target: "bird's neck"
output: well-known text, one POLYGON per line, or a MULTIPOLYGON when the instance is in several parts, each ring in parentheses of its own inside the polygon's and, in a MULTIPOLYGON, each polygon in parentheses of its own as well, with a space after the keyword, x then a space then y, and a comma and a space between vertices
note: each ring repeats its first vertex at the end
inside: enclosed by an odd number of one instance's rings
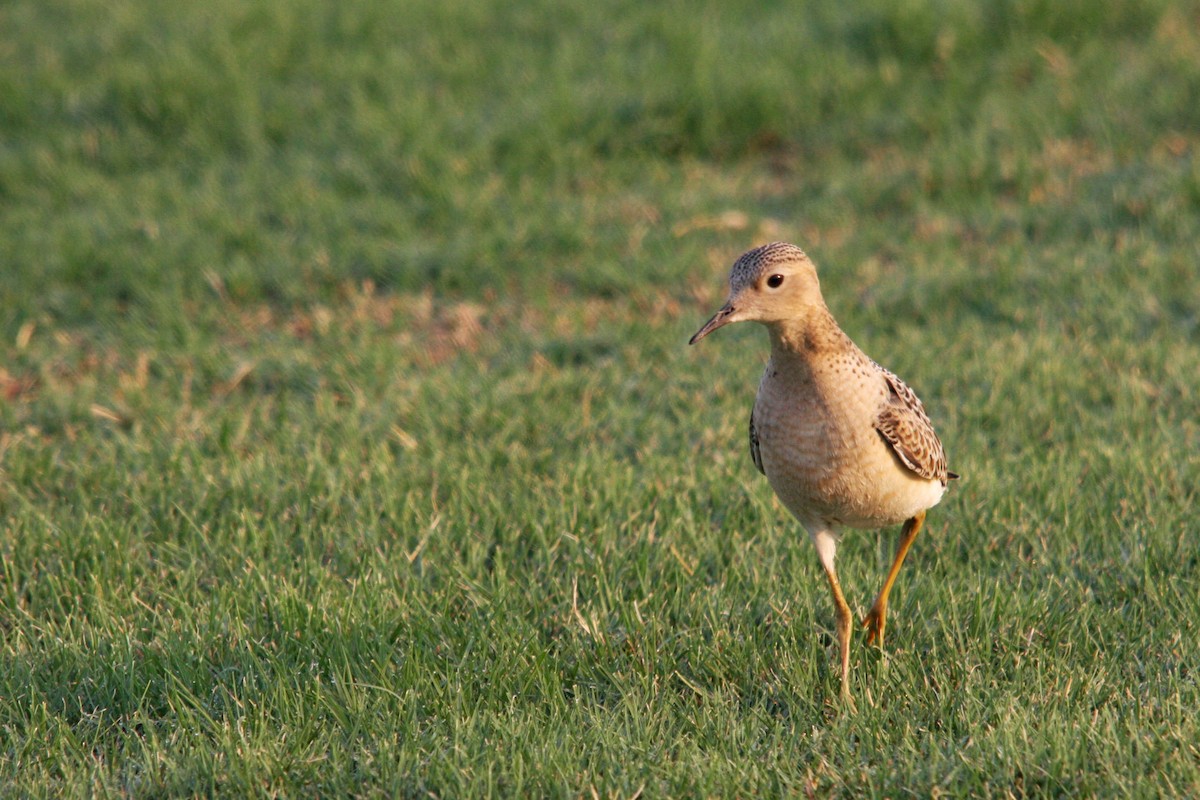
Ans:
POLYGON ((807 308, 803 314, 797 317, 768 324, 773 359, 780 359, 808 361, 854 348, 853 343, 839 327, 824 303, 807 308))

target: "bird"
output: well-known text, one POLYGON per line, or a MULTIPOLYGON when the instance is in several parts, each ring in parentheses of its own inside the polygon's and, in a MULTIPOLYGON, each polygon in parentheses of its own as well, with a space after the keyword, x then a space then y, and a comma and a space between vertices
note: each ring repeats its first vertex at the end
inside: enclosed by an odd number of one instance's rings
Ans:
POLYGON ((827 578, 833 600, 840 657, 841 697, 853 705, 849 682, 849 661, 852 615, 834 567, 837 548, 843 529, 876 529, 902 524, 892 565, 875 600, 861 622, 867 633, 867 645, 883 646, 889 595, 907 554, 924 523, 927 511, 940 501, 950 481, 960 476, 948 469, 946 454, 921 401, 905 382, 867 356, 838 325, 823 299, 815 264, 801 248, 788 242, 771 242, 743 253, 730 268, 728 301, 689 339, 693 345, 727 324, 749 320, 763 324, 769 333, 770 355, 760 381, 748 428, 752 462, 766 477, 776 496, 809 534, 827 578))

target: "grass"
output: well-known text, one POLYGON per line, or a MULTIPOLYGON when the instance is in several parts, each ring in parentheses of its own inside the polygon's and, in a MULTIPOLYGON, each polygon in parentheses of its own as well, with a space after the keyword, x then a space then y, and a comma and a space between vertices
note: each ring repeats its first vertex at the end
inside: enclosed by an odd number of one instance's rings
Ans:
MULTIPOLYGON (((1200 793, 1198 496, 1200 481, 1200 246, 1200 6, 1193 2, 874 2, 800 11, 786 4, 482 3, 259 3, 17 2, 0 8, 0 734, 0 794, 15 796, 761 796, 765 795, 1188 796, 1200 793), (839 712, 831 653, 832 610, 814 554, 745 453, 744 424, 766 348, 761 331, 733 328, 692 349, 684 342, 722 300, 727 266, 743 249, 770 239, 798 240, 816 258, 832 311, 861 346, 919 390, 963 479, 932 514, 894 593, 886 655, 854 642, 852 676, 858 713, 839 712)), ((885 572, 895 532, 848 535, 839 564, 851 603, 862 613, 885 572)))

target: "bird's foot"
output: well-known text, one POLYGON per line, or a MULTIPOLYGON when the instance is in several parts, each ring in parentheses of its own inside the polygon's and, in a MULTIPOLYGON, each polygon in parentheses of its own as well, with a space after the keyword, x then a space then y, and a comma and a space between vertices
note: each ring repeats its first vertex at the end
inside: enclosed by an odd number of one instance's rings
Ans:
POLYGON ((886 622, 886 606, 875 604, 863 619, 861 625, 867 629, 867 637, 866 641, 868 645, 875 643, 881 648, 883 647, 884 633, 886 622))

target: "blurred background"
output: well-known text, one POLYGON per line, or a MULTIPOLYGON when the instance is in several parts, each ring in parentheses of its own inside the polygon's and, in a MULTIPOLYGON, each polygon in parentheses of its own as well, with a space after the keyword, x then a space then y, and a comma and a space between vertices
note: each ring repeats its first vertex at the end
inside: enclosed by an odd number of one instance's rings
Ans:
POLYGON ((1193 152, 1200 59, 1194 4, 1129 0, 1101 5, 1087 2, 733 3, 710 4, 405 2, 99 3, 9 3, 3 11, 3 158, 0 169, 5 270, 1 285, 6 340, 28 319, 79 323, 128 315, 149 321, 178 316, 179 304, 212 300, 215 281, 234 302, 301 303, 368 279, 382 290, 483 297, 489 291, 607 296, 647 285, 684 293, 707 246, 735 250, 772 234, 799 237, 823 260, 858 263, 916 234, 926 249, 954 247, 963 259, 989 264, 974 242, 1013 239, 1045 248, 1154 227, 1175 239, 1193 235, 1198 180, 1193 152))

